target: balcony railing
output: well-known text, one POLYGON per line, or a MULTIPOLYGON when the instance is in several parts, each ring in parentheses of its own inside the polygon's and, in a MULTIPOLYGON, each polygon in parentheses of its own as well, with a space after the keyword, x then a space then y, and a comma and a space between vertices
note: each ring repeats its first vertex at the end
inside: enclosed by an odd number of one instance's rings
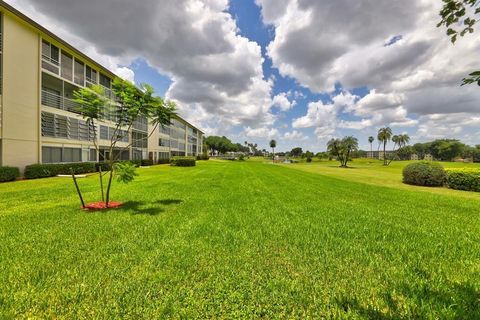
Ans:
POLYGON ((43 54, 42 53, 42 58, 43 60, 52 64, 56 66, 59 66, 60 64, 58 60, 51 57, 47 55, 43 54))
POLYGON ((80 113, 78 109, 79 104, 74 101, 70 99, 54 93, 46 91, 47 90, 42 90, 42 105, 43 105, 63 110, 75 113, 80 113))

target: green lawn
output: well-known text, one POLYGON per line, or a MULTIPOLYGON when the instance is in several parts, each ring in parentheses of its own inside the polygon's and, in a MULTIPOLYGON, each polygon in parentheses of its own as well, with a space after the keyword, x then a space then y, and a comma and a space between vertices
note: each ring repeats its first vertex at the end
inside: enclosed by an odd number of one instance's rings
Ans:
MULTIPOLYGON (((417 191, 414 187, 404 188, 398 181, 399 168, 336 169, 326 164, 273 165, 269 163, 208 161, 191 168, 159 166, 139 170, 140 176, 130 185, 114 185, 113 200, 126 201, 126 207, 108 212, 87 213, 80 210, 72 182, 64 177, 0 184, 0 318, 110 318, 151 319, 167 317, 178 318, 344 318, 419 319, 480 319, 480 201, 475 193, 471 198, 447 192, 441 193, 417 191), (377 185, 349 173, 356 170, 372 171, 371 175, 381 177, 389 171, 394 182, 377 185), (316 171, 326 169, 339 174, 316 171)), ((98 200, 96 176, 78 180, 87 200, 98 200)))
MULTIPOLYGON (((349 163, 349 168, 339 168, 339 162, 333 160, 329 161, 326 160, 309 163, 304 162, 296 164, 280 164, 282 165, 308 172, 320 174, 350 181, 353 181, 367 184, 376 185, 419 191, 425 191, 440 194, 452 195, 457 196, 476 199, 480 200, 480 194, 478 193, 459 191, 446 188, 437 188, 413 186, 402 183, 402 169, 408 164, 415 161, 393 161, 390 165, 385 167, 381 161, 372 159, 355 159, 349 163)), ((476 163, 437 162, 446 168, 476 168, 480 169, 480 164, 476 163)))

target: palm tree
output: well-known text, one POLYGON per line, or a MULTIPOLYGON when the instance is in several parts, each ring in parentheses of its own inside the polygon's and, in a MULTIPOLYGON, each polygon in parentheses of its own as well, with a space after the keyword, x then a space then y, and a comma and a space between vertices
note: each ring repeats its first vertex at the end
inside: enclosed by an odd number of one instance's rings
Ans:
POLYGON ((331 155, 335 156, 340 163, 340 167, 346 168, 352 152, 358 150, 358 141, 355 137, 351 136, 347 136, 342 139, 331 139, 327 144, 327 149, 331 155))
POLYGON ((343 161, 343 154, 341 151, 341 140, 337 138, 338 139, 332 139, 327 142, 327 151, 332 155, 338 158, 337 159, 342 165, 343 161))
POLYGON ((410 140, 410 138, 408 134, 400 134, 398 140, 399 148, 405 147, 409 142, 410 140))
POLYGON ((393 150, 395 150, 397 145, 399 142, 399 136, 397 135, 393 135, 391 139, 394 144, 393 150))
POLYGON ((275 152, 274 152, 276 145, 276 141, 272 139, 269 144, 272 149, 272 159, 273 163, 275 159, 275 152))
MULTIPOLYGON (((396 156, 397 151, 402 148, 406 146, 409 143, 410 139, 409 135, 407 134, 401 134, 399 135, 395 135, 392 137, 392 141, 395 143, 394 149, 395 153, 396 156), (395 150, 395 146, 399 147, 395 150)), ((388 166, 393 160, 394 156, 392 156, 392 157, 388 163, 388 166)))
POLYGON ((387 166, 388 164, 387 158, 386 155, 386 146, 388 142, 391 139, 392 135, 392 130, 388 127, 383 127, 385 128, 380 128, 378 132, 377 139, 378 141, 383 143, 383 155, 384 165, 387 166))
POLYGON ((374 140, 374 137, 373 136, 369 136, 368 140, 370 144, 371 148, 371 157, 373 157, 373 152, 372 148, 373 148, 372 144, 374 140))
POLYGON ((351 153, 354 151, 358 150, 358 139, 352 136, 346 136, 342 141, 343 147, 345 152, 344 161, 343 167, 347 167, 347 164, 350 158, 351 153))

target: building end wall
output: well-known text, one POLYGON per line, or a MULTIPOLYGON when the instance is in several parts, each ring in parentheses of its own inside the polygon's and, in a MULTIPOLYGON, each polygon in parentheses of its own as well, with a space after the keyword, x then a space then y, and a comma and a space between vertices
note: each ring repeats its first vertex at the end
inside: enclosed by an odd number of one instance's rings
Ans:
POLYGON ((3 71, 3 109, 2 116, 3 120, 2 133, 2 166, 16 166, 23 170, 24 166, 39 162, 39 85, 39 35, 27 26, 8 14, 4 14, 3 51, 4 66, 3 71))

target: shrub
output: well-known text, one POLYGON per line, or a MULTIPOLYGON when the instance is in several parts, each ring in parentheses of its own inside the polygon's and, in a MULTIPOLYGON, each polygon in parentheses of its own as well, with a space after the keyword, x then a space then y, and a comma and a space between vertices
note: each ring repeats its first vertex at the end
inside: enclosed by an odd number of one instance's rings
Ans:
POLYGON ((14 181, 14 180, 20 176, 20 172, 18 168, 16 167, 11 167, 3 166, 5 167, 0 167, 0 182, 14 181))
POLYGON ((311 157, 307 157, 306 162, 308 163, 312 162, 312 158, 311 157))
POLYGON ((144 159, 142 160, 141 161, 141 166, 152 166, 154 164, 153 160, 148 159, 144 159))
POLYGON ((245 160, 245 156, 242 154, 241 153, 238 159, 238 160, 243 161, 245 160))
POLYGON ((110 171, 110 164, 106 162, 98 162, 100 163, 95 163, 96 171, 97 172, 99 172, 99 168, 101 168, 102 172, 110 171))
POLYGON ((37 164, 26 166, 24 175, 26 179, 35 179, 39 178, 52 177, 61 174, 67 175, 71 174, 71 168, 73 169, 75 174, 81 174, 95 172, 97 169, 95 163, 87 162, 82 163, 73 163, 51 164, 37 164))
POLYGON ((158 160, 158 164, 166 164, 170 163, 170 158, 166 158, 164 159, 160 159, 158 160))
POLYGON ((449 188, 458 190, 473 191, 480 192, 480 170, 476 169, 469 169, 463 168, 465 169, 448 169, 446 172, 446 183, 449 188))
POLYGON ((171 165, 173 166, 186 167, 195 166, 196 164, 196 160, 193 158, 174 158, 173 160, 172 158, 171 165))
POLYGON ((204 154, 200 154, 202 155, 197 155, 196 160, 209 160, 209 156, 204 154))
POLYGON ((140 167, 142 165, 142 161, 144 160, 127 160, 125 161, 116 161, 119 162, 128 162, 136 167, 140 167))
POLYGON ((409 184, 423 186, 443 186, 445 179, 446 175, 445 171, 441 165, 435 163, 427 162, 418 162, 407 165, 403 170, 403 182, 409 184))

